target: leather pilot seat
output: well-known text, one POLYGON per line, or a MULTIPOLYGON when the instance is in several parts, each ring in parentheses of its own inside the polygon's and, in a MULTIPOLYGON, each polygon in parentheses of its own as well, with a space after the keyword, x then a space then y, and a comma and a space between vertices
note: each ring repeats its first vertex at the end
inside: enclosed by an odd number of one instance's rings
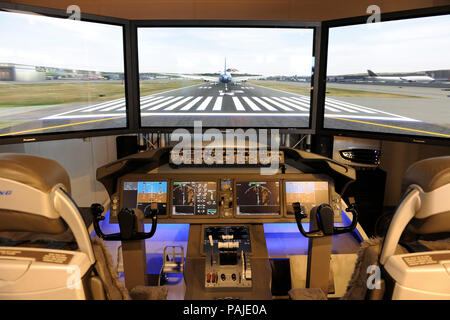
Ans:
POLYGON ((53 299, 76 300, 91 299, 98 300, 109 299, 114 300, 131 299, 167 299, 167 287, 152 287, 138 286, 129 292, 120 281, 113 265, 111 257, 103 241, 97 238, 91 240, 88 230, 77 206, 70 195, 71 189, 69 176, 65 169, 54 160, 23 154, 0 154, 0 299, 53 299), (71 243, 72 245, 54 248, 55 243, 71 243), (74 266, 79 270, 74 276, 74 266), (62 263, 66 259, 70 259, 69 263, 62 263), (77 285, 68 286, 69 281, 77 285))
MULTIPOLYGON (((403 194, 407 192, 409 188, 413 185, 420 187, 425 193, 429 193, 450 184, 450 156, 444 156, 446 157, 441 157, 426 159, 415 163, 408 168, 404 175, 402 186, 403 194)), ((424 218, 414 217, 409 224, 406 231, 419 235, 450 232, 450 210, 424 218)), ((450 194, 447 194, 447 198, 450 198, 450 194)))
MULTIPOLYGON (((6 154, 0 154, 0 178, 13 181, 46 194, 51 193, 55 186, 62 187, 70 196, 71 190, 70 179, 68 173, 60 164, 53 160, 40 157, 22 154, 6 154)), ((0 206, 0 231, 30 231, 38 233, 59 234, 67 230, 67 226, 59 217, 54 218, 36 215, 34 211, 30 208, 34 199, 23 197, 21 201, 23 201, 21 210, 7 209, 0 206), (31 209, 31 211, 26 210, 31 209)), ((1 190, 5 197, 7 192, 19 192, 10 190, 1 190)))
MULTIPOLYGON (((450 193, 450 155, 422 160, 415 163, 406 170, 402 182, 402 197, 391 222, 385 238, 372 238, 363 242, 358 253, 358 257, 352 277, 348 284, 347 290, 342 299, 346 300, 383 299, 450 299, 450 293, 441 287, 450 284, 445 265, 439 265, 442 261, 432 265, 430 270, 424 265, 422 270, 407 266, 403 259, 412 259, 416 255, 423 255, 423 251, 409 252, 404 242, 400 245, 402 235, 408 234, 430 254, 434 254, 438 257, 450 257, 450 193), (368 290, 366 283, 369 275, 367 271, 370 266, 381 266, 387 272, 391 290, 387 295, 384 278, 379 289, 368 290), (441 234, 438 240, 429 241, 421 240, 421 236, 441 234), (419 277, 413 281, 409 280, 413 277, 419 277), (417 279, 428 279, 425 281, 417 281, 417 279)), ((316 299, 327 299, 323 293, 317 295, 317 289, 294 288, 289 293, 291 299, 305 300, 316 299)))

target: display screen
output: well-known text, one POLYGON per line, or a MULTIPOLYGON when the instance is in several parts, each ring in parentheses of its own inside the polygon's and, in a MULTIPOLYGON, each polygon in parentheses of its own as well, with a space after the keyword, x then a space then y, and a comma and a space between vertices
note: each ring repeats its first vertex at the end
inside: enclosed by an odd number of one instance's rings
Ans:
POLYGON ((329 197, 328 182, 322 181, 302 181, 300 182, 286 182, 286 194, 287 214, 294 214, 293 206, 292 204, 296 202, 300 202, 303 212, 304 213, 309 216, 311 209, 324 203, 329 204, 329 197))
POLYGON ((0 11, 0 137, 10 136, 104 129, 127 128, 124 74, 123 30, 121 26, 49 17, 40 15, 0 11))
POLYGON ((280 199, 279 201, 280 186, 278 181, 272 181, 268 182, 236 182, 237 215, 280 215, 280 199))
POLYGON ((313 47, 313 29, 287 28, 249 28, 179 27, 165 28, 138 28, 141 125, 145 127, 192 127, 195 121, 202 121, 202 127, 232 127, 309 128, 310 100, 313 47))
POLYGON ((157 203, 158 215, 167 215, 167 189, 168 183, 165 181, 137 181, 129 182, 125 181, 123 184, 123 191, 122 208, 137 208, 143 211, 146 217, 150 216, 151 203, 157 203))
POLYGON ((325 112, 325 128, 363 131, 368 132, 423 136, 427 137, 450 138, 450 61, 449 57, 450 47, 450 15, 436 16, 329 28, 329 39, 325 112))
POLYGON ((216 196, 217 190, 217 182, 173 182, 173 192, 172 215, 217 215, 217 210, 216 196))

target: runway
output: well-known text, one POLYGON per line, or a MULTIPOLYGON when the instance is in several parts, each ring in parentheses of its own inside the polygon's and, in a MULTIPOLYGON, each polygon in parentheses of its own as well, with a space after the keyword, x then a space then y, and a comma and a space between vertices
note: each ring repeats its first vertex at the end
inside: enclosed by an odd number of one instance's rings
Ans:
MULTIPOLYGON (((210 84, 207 83, 142 97, 140 105, 142 121, 144 126, 174 126, 178 125, 191 126, 193 120, 202 120, 209 121, 208 126, 230 127, 230 118, 235 118, 234 122, 241 118, 247 118, 245 121, 248 126, 260 127, 263 121, 270 120, 269 127, 276 127, 286 125, 296 127, 308 126, 310 107, 310 97, 249 84, 242 84, 228 85, 226 89, 223 84, 210 84)), ((385 120, 403 122, 416 122, 416 120, 403 116, 329 98, 326 102, 325 109, 329 118, 342 117, 353 119, 385 120)), ((44 119, 83 119, 107 117, 113 117, 125 113, 126 108, 124 98, 113 101, 105 102, 50 116, 44 119)))
MULTIPOLYGON (((141 122, 143 127, 166 128, 192 127, 195 121, 202 121, 203 127, 226 128, 238 127, 247 128, 309 128, 310 104, 311 97, 247 83, 229 85, 205 83, 140 97, 141 122)), ((417 114, 381 105, 375 108, 366 104, 364 99, 336 98, 327 97, 325 104, 325 126, 331 128, 420 135, 443 137, 450 137, 450 128, 423 121, 417 114)), ((40 133, 39 127, 50 128, 51 131, 62 131, 125 127, 126 111, 125 98, 93 104, 63 105, 55 112, 56 108, 42 107, 38 110, 33 110, 34 121, 19 124, 14 129, 21 133, 40 133)), ((11 134, 11 130, 0 128, 0 133, 11 134)), ((397 99, 394 103, 401 103, 408 99, 397 99)), ((434 114, 433 117, 439 119, 439 115, 434 114)), ((22 117, 26 118, 27 114, 23 113, 22 117)), ((392 105, 390 101, 387 106, 392 105)))

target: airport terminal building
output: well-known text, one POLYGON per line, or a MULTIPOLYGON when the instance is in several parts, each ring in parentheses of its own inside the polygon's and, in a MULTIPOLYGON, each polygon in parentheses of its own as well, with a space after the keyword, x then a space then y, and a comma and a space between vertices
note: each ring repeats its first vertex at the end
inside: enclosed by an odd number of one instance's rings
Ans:
POLYGON ((46 78, 45 69, 41 69, 35 66, 15 64, 9 63, 0 63, 0 81, 18 81, 29 82, 44 81, 46 78))

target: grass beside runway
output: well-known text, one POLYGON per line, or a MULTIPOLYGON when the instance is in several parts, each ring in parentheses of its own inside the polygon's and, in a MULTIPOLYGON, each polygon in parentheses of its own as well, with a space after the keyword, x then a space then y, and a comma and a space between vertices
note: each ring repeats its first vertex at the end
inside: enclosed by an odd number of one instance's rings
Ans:
MULTIPOLYGON (((21 107, 34 106, 59 105, 75 103, 98 102, 108 101, 125 97, 125 86, 119 81, 92 82, 86 81, 85 82, 37 83, 3 83, 0 87, 0 107, 21 107)), ((145 81, 141 82, 141 95, 145 95, 157 93, 201 83, 201 81, 195 81, 171 80, 169 81, 145 81)))
MULTIPOLYGON (((360 90, 345 89, 335 88, 326 88, 327 96, 332 97, 347 97, 370 98, 425 98, 425 97, 406 95, 401 94, 385 93, 375 92, 360 90)), ((297 84, 291 84, 280 82, 253 81, 252 81, 249 81, 249 83, 265 87, 284 91, 308 96, 310 95, 310 87, 297 84)))

